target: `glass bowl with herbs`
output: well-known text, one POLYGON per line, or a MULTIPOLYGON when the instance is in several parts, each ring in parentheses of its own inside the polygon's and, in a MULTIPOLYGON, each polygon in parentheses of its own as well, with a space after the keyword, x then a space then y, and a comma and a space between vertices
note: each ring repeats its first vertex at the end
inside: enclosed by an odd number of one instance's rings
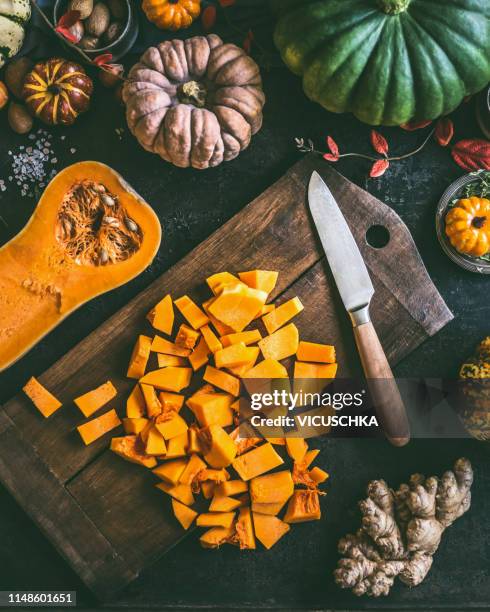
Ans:
POLYGON ((470 173, 459 178, 448 187, 440 199, 436 211, 436 229, 439 242, 446 255, 461 267, 472 272, 482 274, 490 274, 490 171, 479 170, 470 173))

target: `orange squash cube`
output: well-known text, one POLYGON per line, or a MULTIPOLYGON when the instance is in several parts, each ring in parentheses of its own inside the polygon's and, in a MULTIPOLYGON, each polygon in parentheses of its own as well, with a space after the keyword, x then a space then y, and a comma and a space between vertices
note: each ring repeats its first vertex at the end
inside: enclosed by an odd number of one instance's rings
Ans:
POLYGON ((167 367, 161 369, 149 372, 140 380, 140 384, 149 384, 160 390, 163 390, 178 393, 183 389, 190 385, 192 373, 192 369, 184 367, 167 367))
POLYGON ((336 357, 335 346, 303 341, 299 341, 298 349, 296 356, 299 361, 332 364, 336 362, 336 357))
POLYGON ((171 438, 167 442, 167 451, 164 459, 173 459, 186 456, 187 452, 188 444, 188 437, 187 430, 181 434, 171 438))
POLYGON ((211 481, 204 481, 200 483, 201 485, 201 490, 204 498, 206 499, 210 499, 213 497, 216 487, 217 486, 215 482, 211 481))
POLYGON ((256 514, 256 512, 261 514, 273 516, 277 516, 282 509, 286 503, 286 501, 282 502, 268 503, 260 503, 252 501, 251 506, 252 512, 256 514))
POLYGON ((115 410, 113 409, 100 416, 76 428, 86 446, 100 438, 110 431, 121 425, 121 422, 115 410))
POLYGON ((140 385, 136 384, 129 396, 126 403, 126 416, 131 419, 144 417, 146 413, 146 405, 145 401, 140 385))
POLYGON ((277 307, 269 313, 263 316, 262 320, 269 334, 272 334, 298 314, 305 308, 298 297, 295 297, 277 307))
POLYGON ((314 520, 319 520, 321 517, 321 512, 318 493, 316 490, 308 489, 298 489, 294 491, 292 498, 290 498, 284 519, 285 523, 296 523, 314 520))
POLYGON ((207 512, 199 515, 196 520, 196 525, 199 527, 218 527, 229 528, 232 526, 235 516, 235 512, 207 512))
POLYGON ((270 335, 264 338, 259 342, 259 346, 264 357, 265 360, 270 359, 280 361, 297 353, 299 338, 299 333, 297 327, 292 323, 282 328, 270 335))
POLYGON ((166 441, 184 434, 187 442, 187 434, 188 426, 185 420, 177 413, 172 411, 170 412, 165 412, 155 418, 155 426, 164 438, 166 441))
POLYGON ((218 425, 212 425, 200 431, 200 438, 204 451, 204 459, 212 468, 223 468, 229 466, 235 457, 236 453, 236 446, 234 442, 224 429, 218 425))
POLYGON ((201 329, 202 334, 205 341, 209 350, 213 354, 222 349, 223 347, 220 341, 208 325, 204 325, 201 329))
POLYGON ((242 549, 255 549, 256 545, 252 520, 250 508, 248 506, 244 507, 240 507, 239 514, 235 527, 235 532, 234 536, 231 540, 231 543, 237 545, 242 549))
POLYGON ((196 330, 209 323, 209 319, 207 316, 188 296, 185 295, 174 301, 176 307, 178 308, 182 315, 192 327, 196 330))
POLYGON ((195 519, 197 517, 198 513, 180 502, 173 498, 172 501, 172 509, 175 517, 179 522, 184 529, 187 530, 195 519))
POLYGON ((303 461, 308 450, 308 446, 306 442, 303 438, 286 437, 286 447, 288 454, 295 462, 299 463, 303 461))
MULTIPOLYGON (((202 335, 197 346, 188 358, 191 365, 194 371, 195 372, 208 363, 210 351, 206 342, 206 341, 202 335)), ((201 330, 205 328, 205 325, 201 330)))
POLYGON ((148 313, 147 318, 152 326, 159 331, 168 335, 172 334, 174 319, 174 310, 171 296, 167 295, 148 313))
POLYGON ((224 335, 220 339, 223 347, 227 347, 231 345, 242 343, 246 345, 250 345, 255 343, 262 339, 262 336, 259 330, 255 329, 254 330, 246 331, 224 335))
POLYGON ((317 484, 320 484, 324 482, 329 478, 329 474, 325 471, 318 467, 314 467, 310 470, 309 474, 310 478, 317 484))
POLYGON ((111 381, 107 381, 107 382, 92 390, 74 399, 74 401, 85 417, 89 417, 110 401, 113 398, 117 395, 117 391, 111 381))
POLYGON ((210 313, 220 321, 230 327, 236 332, 241 332, 254 318, 264 305, 267 298, 267 293, 259 290, 250 288, 245 285, 225 286, 223 290, 209 306, 210 313))
POLYGON ((215 494, 223 497, 236 495, 242 493, 248 492, 248 483, 241 480, 228 480, 218 485, 216 489, 215 494))
POLYGON ((151 343, 151 351, 153 352, 187 358, 191 353, 191 349, 180 346, 170 341, 159 336, 155 336, 151 343))
POLYGON ((141 378, 144 374, 150 354, 152 339, 149 337, 144 335, 140 335, 137 340, 132 352, 127 372, 127 377, 137 379, 141 378))
POLYGON ((256 538, 268 549, 272 548, 290 529, 290 526, 286 523, 282 521, 275 516, 268 516, 264 514, 254 513, 253 512, 253 518, 256 538))
POLYGON ((335 378, 337 371, 337 364, 323 364, 309 363, 298 361, 296 361, 294 365, 294 379, 331 379, 335 378))
POLYGON ((238 273, 239 278, 250 287, 256 289, 264 291, 268 294, 272 292, 276 285, 278 277, 278 272, 274 271, 258 270, 253 270, 251 271, 238 273))
POLYGON ((137 435, 148 425, 149 421, 147 418, 143 418, 139 417, 140 418, 125 418, 122 420, 125 432, 127 435, 133 434, 137 435))
POLYGON ((273 504, 280 503, 284 504, 291 496, 294 490, 294 485, 290 470, 283 470, 283 471, 267 474, 253 478, 250 483, 250 495, 252 503, 265 504, 273 504))
POLYGON ((240 392, 240 381, 232 375, 208 365, 206 368, 203 380, 229 393, 235 397, 239 396, 240 392))
POLYGON ((157 464, 155 457, 148 456, 139 449, 138 440, 138 436, 134 435, 130 435, 122 437, 116 437, 111 440, 110 450, 129 462, 149 468, 154 468, 157 464))
POLYGON ((215 352, 215 364, 217 368, 230 368, 243 366, 252 361, 256 354, 253 348, 249 348, 242 342, 240 343, 234 344, 215 352))
POLYGON ((183 405, 185 399, 184 395, 180 394, 163 391, 159 392, 159 399, 164 411, 172 411, 179 412, 183 405))
POLYGON ((161 456, 166 454, 166 444, 164 439, 162 435, 156 427, 151 427, 149 430, 146 442, 145 449, 146 454, 152 456, 161 456))
POLYGON ((221 496, 214 494, 213 498, 209 507, 209 512, 230 512, 236 509, 242 505, 242 501, 231 497, 221 496))
POLYGON ((159 353, 158 352, 157 357, 158 368, 171 367, 184 367, 188 365, 187 358, 159 353))
POLYGON ((148 417, 152 418, 161 414, 162 410, 162 406, 160 401, 153 386, 149 384, 140 383, 140 386, 142 391, 146 406, 146 410, 148 417))
POLYGON ((265 304, 254 318, 253 320, 255 320, 261 318, 262 316, 271 312, 275 309, 275 305, 273 304, 265 304))
POLYGON ((232 465, 242 480, 247 481, 267 472, 284 463, 282 459, 277 453, 270 443, 266 443, 238 457, 233 461, 232 465))
POLYGON ((156 487, 169 495, 173 498, 179 501, 185 505, 189 506, 194 504, 194 497, 190 485, 183 484, 171 485, 166 482, 162 482, 158 484, 157 483, 156 487))
POLYGON ((207 467, 206 463, 196 454, 193 454, 190 458, 186 466, 179 479, 179 483, 187 484, 191 485, 194 479, 198 474, 200 472, 207 467))
POLYGON ((45 418, 49 417, 61 407, 62 403, 44 387, 39 382, 35 377, 31 377, 23 388, 24 393, 25 393, 45 418))
POLYGON ((249 371, 254 367, 260 353, 260 349, 257 347, 249 347, 251 358, 247 363, 241 366, 227 368, 230 373, 235 376, 241 378, 249 371))
POLYGON ((194 414, 200 426, 205 427, 216 424, 225 427, 232 425, 233 421, 234 415, 231 405, 233 401, 233 397, 229 394, 217 393, 198 393, 192 396, 187 400, 187 404, 194 414))
POLYGON ((198 453, 202 454, 203 450, 199 437, 199 428, 195 425, 191 425, 188 430, 188 440, 187 453, 198 453))
POLYGON ((223 286, 227 284, 236 284, 240 282, 238 278, 227 271, 223 272, 216 273, 207 278, 206 282, 215 296, 217 293, 216 289, 220 286, 223 286))
POLYGON ((209 312, 209 308, 211 304, 215 301, 216 297, 214 297, 202 303, 202 307, 209 319, 211 323, 221 337, 222 336, 231 333, 233 333, 233 329, 221 322, 217 319, 209 312))
POLYGON ((194 349, 195 346, 200 336, 200 332, 195 330, 186 324, 182 324, 179 329, 176 337, 175 344, 182 347, 190 349, 194 349))
POLYGON ((201 535, 199 540, 202 547, 205 548, 217 548, 224 543, 226 543, 229 539, 234 533, 234 527, 225 528, 223 527, 214 527, 201 535))
POLYGON ((182 474, 188 462, 188 459, 175 459, 177 460, 167 461, 154 469, 152 471, 155 475, 169 484, 173 485, 177 485, 182 474))

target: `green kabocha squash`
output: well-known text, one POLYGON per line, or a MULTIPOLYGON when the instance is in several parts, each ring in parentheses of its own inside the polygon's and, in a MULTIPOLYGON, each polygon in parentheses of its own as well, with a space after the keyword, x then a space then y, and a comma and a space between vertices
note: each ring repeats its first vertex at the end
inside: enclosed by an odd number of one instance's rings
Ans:
POLYGON ((0 68, 4 65, 7 60, 17 54, 23 43, 25 35, 25 26, 31 15, 30 0, 0 0, 0 68))
POLYGON ((362 121, 374 125, 398 125, 413 121, 430 120, 450 112, 460 104, 464 97, 480 90, 490 81, 490 0, 271 0, 279 18, 274 37, 284 61, 293 72, 303 77, 303 87, 307 96, 333 112, 351 112, 362 121))

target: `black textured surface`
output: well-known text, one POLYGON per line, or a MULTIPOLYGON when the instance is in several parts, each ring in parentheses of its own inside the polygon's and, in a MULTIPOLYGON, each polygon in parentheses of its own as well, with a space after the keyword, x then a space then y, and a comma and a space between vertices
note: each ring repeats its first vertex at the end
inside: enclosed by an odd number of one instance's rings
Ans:
MULTIPOLYGON (((381 441, 320 440, 322 463, 332 475, 322 521, 297 526, 271 551, 241 552, 229 546, 217 551, 200 550, 195 533, 141 576, 111 605, 139 609, 146 607, 210 606, 214 607, 347 608, 485 608, 490 605, 488 500, 490 493, 490 455, 486 447, 470 441, 413 442, 405 449, 396 449, 381 441), (357 599, 336 589, 330 574, 337 560, 336 540, 359 523, 356 504, 370 478, 383 476, 394 486, 415 471, 440 473, 463 453, 473 461, 476 473, 472 511, 447 531, 425 584, 413 590, 398 585, 382 603, 357 599)), ((334 136, 343 151, 369 152, 369 128, 349 116, 336 116, 305 100, 299 80, 278 65, 263 73, 267 98, 264 126, 251 145, 237 160, 204 172, 174 168, 140 149, 126 130, 121 141, 114 130, 124 126, 123 114, 106 91, 98 92, 94 109, 69 130, 52 130, 59 168, 81 159, 95 159, 111 164, 155 207, 165 231, 159 255, 148 270, 131 283, 84 306, 47 337, 20 362, 0 376, 0 402, 16 393, 28 375, 41 373, 61 355, 279 177, 299 158, 292 141, 295 136, 311 137, 322 148, 326 134, 334 136)), ((457 373, 459 363, 489 331, 488 280, 460 270, 445 257, 438 245, 434 228, 435 205, 446 186, 463 172, 453 163, 449 152, 431 141, 420 155, 393 164, 382 179, 367 179, 368 162, 356 160, 341 161, 336 169, 393 207, 408 225, 433 280, 455 316, 455 320, 397 367, 397 375, 449 378, 457 373)), ((67 566, 4 490, 0 490, 0 589, 77 589, 80 603, 93 607, 94 601, 67 566)), ((0 240, 2 244, 17 233, 29 217, 35 204, 11 186, 5 193, 0 192, 0 240)), ((10 133, 4 112, 0 117, 0 178, 6 179, 10 171, 7 153, 25 143, 25 138, 10 133)), ((418 146, 427 130, 410 133, 391 128, 380 130, 388 139, 392 152, 401 154, 418 146)), ((480 136, 474 117, 474 102, 468 102, 454 114, 457 138, 480 136)))

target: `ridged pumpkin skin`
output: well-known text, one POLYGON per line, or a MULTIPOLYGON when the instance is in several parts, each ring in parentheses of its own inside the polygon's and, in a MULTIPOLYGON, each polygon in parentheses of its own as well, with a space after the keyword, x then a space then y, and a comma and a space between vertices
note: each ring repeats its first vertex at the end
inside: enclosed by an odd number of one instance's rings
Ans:
POLYGON ((490 200, 474 196, 469 198, 459 200, 454 207, 450 209, 445 218, 445 231, 452 245, 458 252, 475 257, 482 257, 490 252, 490 200))
POLYGON ((262 108, 265 101, 259 67, 242 49, 232 44, 226 44, 217 36, 213 34, 207 36, 198 36, 182 40, 165 41, 148 49, 130 71, 123 89, 123 98, 126 105, 126 116, 129 128, 145 149, 180 167, 209 168, 236 157, 248 146, 252 137, 262 126, 262 108))
POLYGON ((272 0, 280 17, 273 37, 284 61, 293 72, 303 77, 303 88, 308 97, 335 113, 351 112, 362 121, 374 125, 400 125, 408 122, 434 119, 455 109, 465 97, 482 89, 490 80, 490 2, 486 0, 272 0))
POLYGON ((175 31, 189 27, 200 14, 200 9, 201 0, 143 0, 142 8, 147 18, 159 28, 175 31))
MULTIPOLYGON (((127 282, 142 272, 153 260, 161 241, 161 228, 158 218, 150 206, 139 197, 125 182, 119 174, 104 164, 88 161, 77 163, 62 170, 48 185, 28 223, 19 234, 0 249, 0 371, 12 364, 73 311, 92 298, 127 282), (90 243, 91 236, 84 233, 80 241, 82 224, 65 227, 62 207, 68 193, 87 179, 105 186, 107 194, 112 194, 118 203, 105 211, 106 216, 113 210, 132 220, 130 227, 137 230, 139 247, 134 251, 126 250, 117 262, 107 259, 97 262, 83 260, 84 254, 89 252, 88 248, 71 250, 71 246, 90 243), (71 229, 69 236, 64 232, 71 229)), ((122 233, 112 234, 116 222, 114 216, 96 219, 94 231, 110 255, 109 241, 113 235, 125 237, 122 233), (100 228, 107 221, 107 229, 100 228)), ((97 250, 89 254, 96 256, 97 250)))

